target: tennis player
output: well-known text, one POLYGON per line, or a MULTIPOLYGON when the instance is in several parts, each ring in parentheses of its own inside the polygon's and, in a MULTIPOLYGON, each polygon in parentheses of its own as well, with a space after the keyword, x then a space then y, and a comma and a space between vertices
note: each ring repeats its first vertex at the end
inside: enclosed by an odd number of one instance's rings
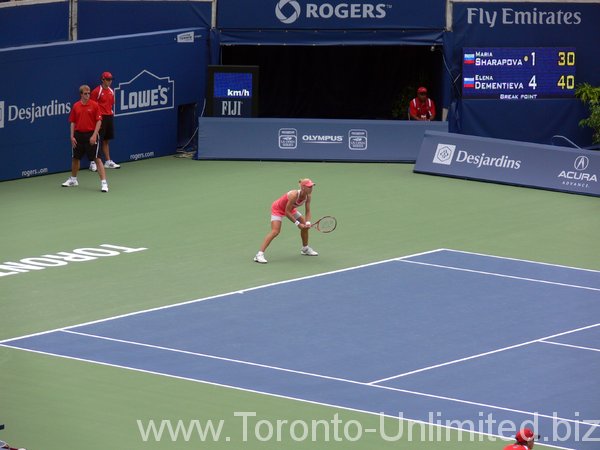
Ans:
POLYGON ((286 217, 299 228, 302 242, 301 254, 308 256, 316 256, 319 254, 308 246, 308 240, 311 215, 310 206, 312 190, 315 184, 311 179, 306 178, 299 180, 300 189, 296 190, 292 190, 283 195, 272 203, 271 210, 271 230, 265 238, 258 252, 254 258, 255 262, 263 264, 267 263, 264 253, 266 249, 274 238, 278 236, 281 230, 283 218, 286 217), (305 204, 305 217, 296 209, 305 204))
MULTIPOLYGON (((533 449, 535 442, 536 436, 530 428, 525 428, 518 431, 515 437, 516 442, 505 447, 504 446, 504 450, 528 450, 533 449)), ((539 440, 539 435, 537 437, 539 440)))

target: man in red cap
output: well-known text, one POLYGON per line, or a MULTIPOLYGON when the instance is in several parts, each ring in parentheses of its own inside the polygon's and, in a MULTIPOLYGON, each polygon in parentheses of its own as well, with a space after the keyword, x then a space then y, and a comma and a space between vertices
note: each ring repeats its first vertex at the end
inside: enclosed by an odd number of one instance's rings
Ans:
POLYGON ((525 428, 518 431, 515 437, 516 442, 505 447, 504 446, 504 450, 526 450, 534 448, 535 437, 536 437, 531 429, 525 428))
MULTIPOLYGON (((91 98, 99 104, 102 116, 102 125, 100 131, 101 148, 105 158, 104 168, 119 169, 120 165, 111 160, 110 154, 109 141, 114 138, 114 111, 115 97, 114 92, 111 86, 113 79, 111 72, 106 71, 101 74, 101 84, 92 91, 91 98)), ((90 170, 95 171, 97 170, 95 162, 90 162, 90 170)))
POLYGON ((424 87, 419 87, 417 93, 417 97, 410 101, 409 112, 410 118, 413 120, 426 121, 430 121, 435 119, 436 111, 434 102, 427 95, 427 89, 424 87))

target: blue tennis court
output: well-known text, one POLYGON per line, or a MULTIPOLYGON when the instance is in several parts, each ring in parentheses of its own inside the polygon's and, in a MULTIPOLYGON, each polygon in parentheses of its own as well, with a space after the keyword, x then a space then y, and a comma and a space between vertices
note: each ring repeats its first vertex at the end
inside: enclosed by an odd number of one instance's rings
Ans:
POLYGON ((561 448, 596 449, 600 438, 600 396, 597 377, 600 372, 600 272, 444 249, 268 285, 0 342, 3 346, 273 395, 436 424, 443 427, 470 429, 464 425, 474 423, 476 433, 513 436, 498 427, 503 420, 519 425, 532 420, 544 443, 561 448))

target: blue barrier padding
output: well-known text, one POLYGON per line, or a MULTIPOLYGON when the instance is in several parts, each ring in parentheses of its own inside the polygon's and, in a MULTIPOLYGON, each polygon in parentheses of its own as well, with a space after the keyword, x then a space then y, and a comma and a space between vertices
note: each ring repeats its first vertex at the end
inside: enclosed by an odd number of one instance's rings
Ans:
POLYGON ((600 196, 600 153, 587 150, 471 136, 427 131, 414 168, 415 172, 486 181, 596 196, 600 196))
POLYGON ((426 130, 447 131, 447 122, 386 121, 352 120, 290 119, 249 118, 245 119, 227 118, 210 118, 204 117, 199 119, 199 131, 197 159, 283 160, 324 161, 376 161, 409 162, 415 161, 426 130))
POLYGON ((68 116, 72 106, 79 98, 79 86, 86 83, 92 88, 99 84, 101 72, 109 70, 115 78, 112 86, 115 92, 115 137, 110 146, 112 159, 121 162, 176 153, 177 143, 178 105, 202 104, 205 94, 205 75, 208 58, 207 29, 182 29, 155 33, 34 46, 0 51, 0 66, 11 83, 0 86, 0 161, 0 180, 12 179, 69 170, 71 155, 68 116))
POLYGON ((154 32, 172 29, 189 28, 211 28, 212 2, 182 1, 113 1, 79 0, 78 5, 79 26, 78 27, 79 39, 87 39, 99 37, 154 32))
POLYGON ((5 48, 69 40, 69 2, 65 2, 36 4, 30 5, 17 5, 0 8, 0 47, 5 48))

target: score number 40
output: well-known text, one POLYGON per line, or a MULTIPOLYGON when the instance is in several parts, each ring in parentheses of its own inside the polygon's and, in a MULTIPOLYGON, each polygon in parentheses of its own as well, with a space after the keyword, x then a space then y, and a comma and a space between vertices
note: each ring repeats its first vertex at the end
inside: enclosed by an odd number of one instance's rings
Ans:
MULTIPOLYGON (((575 52, 569 51, 568 52, 560 51, 558 54, 558 60, 557 62, 558 66, 575 66, 575 52)), ((558 86, 562 89, 575 89, 575 79, 574 75, 562 75, 557 82, 557 86, 558 86)), ((527 85, 533 89, 536 89, 537 86, 536 77, 534 74, 527 85)), ((535 66, 536 58, 536 52, 531 52, 532 60, 532 66, 535 66)))

